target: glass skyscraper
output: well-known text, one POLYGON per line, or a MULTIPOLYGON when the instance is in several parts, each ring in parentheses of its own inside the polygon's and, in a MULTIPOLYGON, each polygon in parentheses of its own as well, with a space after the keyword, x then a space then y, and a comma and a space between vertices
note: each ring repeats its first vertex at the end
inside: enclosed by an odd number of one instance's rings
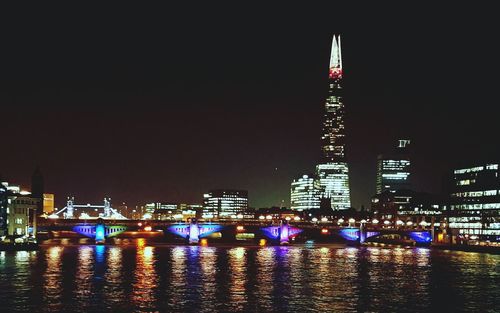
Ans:
POLYGON ((408 150, 411 140, 401 139, 393 154, 387 155, 379 155, 377 161, 377 171, 376 192, 379 194, 385 191, 395 192, 399 190, 406 190, 410 189, 410 159, 408 150))
POLYGON ((304 175, 300 178, 296 179, 292 181, 291 188, 291 209, 300 211, 312 209, 320 209, 320 188, 319 181, 313 177, 308 175, 304 175))
POLYGON ((350 196, 348 166, 345 155, 345 135, 343 93, 342 85, 343 73, 340 36, 333 36, 329 74, 329 83, 328 96, 325 105, 322 136, 322 158, 321 163, 317 165, 316 172, 322 191, 322 197, 330 200, 332 209, 345 209, 350 207, 350 196))

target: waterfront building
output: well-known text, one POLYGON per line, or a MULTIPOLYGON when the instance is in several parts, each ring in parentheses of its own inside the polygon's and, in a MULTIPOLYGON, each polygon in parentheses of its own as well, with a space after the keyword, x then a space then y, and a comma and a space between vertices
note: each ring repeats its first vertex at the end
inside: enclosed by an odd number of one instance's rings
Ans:
POLYGON ((54 208, 55 198, 54 194, 47 193, 43 193, 43 213, 50 215, 53 211, 54 213, 54 208))
POLYGON ((409 151, 410 140, 404 139, 400 139, 397 146, 392 154, 379 155, 377 161, 376 191, 377 195, 387 190, 391 192, 394 192, 398 190, 406 190, 411 189, 410 182, 410 162, 409 151))
POLYGON ((462 167, 454 170, 448 182, 449 203, 446 209, 449 224, 448 227, 455 233, 459 235, 477 237, 481 239, 496 241, 500 241, 500 176, 499 163, 486 163, 468 167, 462 167))
POLYGON ((212 190, 205 194, 204 195, 204 201, 202 218, 230 218, 242 214, 242 215, 246 213, 248 209, 248 192, 245 190, 239 190, 220 189, 216 190, 212 190))
POLYGON ((3 236, 7 235, 7 228, 8 222, 7 223, 8 214, 7 216, 8 208, 8 191, 6 187, 2 184, 0 184, 0 237, 3 236))
POLYGON ((33 197, 28 195, 14 194, 8 195, 7 231, 7 235, 12 236, 26 236, 36 234, 36 212, 39 205, 39 199, 33 197))
POLYGON ((374 216, 379 219, 396 221, 399 220, 406 222, 418 223, 424 220, 429 221, 432 217, 437 218, 442 214, 442 208, 443 202, 440 196, 423 192, 416 192, 411 190, 403 189, 394 191, 386 190, 372 197, 371 204, 371 211, 374 216))
POLYGON ((345 153, 345 116, 343 98, 343 88, 342 83, 343 77, 343 73, 340 36, 333 36, 329 72, 329 82, 328 95, 325 105, 322 136, 322 158, 321 163, 317 165, 316 172, 322 191, 322 197, 330 200, 330 206, 334 209, 345 209, 350 207, 349 171, 345 153))
POLYGON ((302 211, 312 209, 320 209, 320 203, 321 187, 319 181, 311 175, 304 175, 300 178, 296 179, 292 181, 291 186, 291 209, 293 210, 302 211))

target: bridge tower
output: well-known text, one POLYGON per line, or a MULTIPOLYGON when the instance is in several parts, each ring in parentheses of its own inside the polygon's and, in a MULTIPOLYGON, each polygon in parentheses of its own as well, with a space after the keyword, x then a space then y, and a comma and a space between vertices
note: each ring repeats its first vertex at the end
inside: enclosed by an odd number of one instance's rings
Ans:
POLYGON ((110 217, 111 215, 111 207, 110 202, 111 198, 104 198, 104 217, 110 217))
POLYGON ((73 218, 74 216, 74 197, 68 197, 67 204, 66 214, 65 217, 68 218, 73 218))

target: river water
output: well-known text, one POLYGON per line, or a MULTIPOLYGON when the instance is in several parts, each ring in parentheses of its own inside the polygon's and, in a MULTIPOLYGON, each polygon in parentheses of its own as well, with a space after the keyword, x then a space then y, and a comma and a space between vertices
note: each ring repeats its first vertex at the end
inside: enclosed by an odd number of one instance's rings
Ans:
POLYGON ((43 245, 39 251, 27 252, 0 252, 0 312, 28 311, 33 312, 500 312, 500 256, 479 253, 441 251, 424 248, 316 246, 276 246, 258 247, 216 246, 183 246, 149 245, 144 238, 123 243, 103 246, 63 243, 43 245))

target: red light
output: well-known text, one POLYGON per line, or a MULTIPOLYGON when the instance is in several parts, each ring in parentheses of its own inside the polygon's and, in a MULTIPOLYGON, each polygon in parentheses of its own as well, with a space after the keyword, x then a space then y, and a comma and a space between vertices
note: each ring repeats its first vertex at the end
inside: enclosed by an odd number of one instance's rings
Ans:
POLYGON ((324 228, 321 230, 322 235, 323 234, 328 234, 329 233, 328 229, 324 228))

